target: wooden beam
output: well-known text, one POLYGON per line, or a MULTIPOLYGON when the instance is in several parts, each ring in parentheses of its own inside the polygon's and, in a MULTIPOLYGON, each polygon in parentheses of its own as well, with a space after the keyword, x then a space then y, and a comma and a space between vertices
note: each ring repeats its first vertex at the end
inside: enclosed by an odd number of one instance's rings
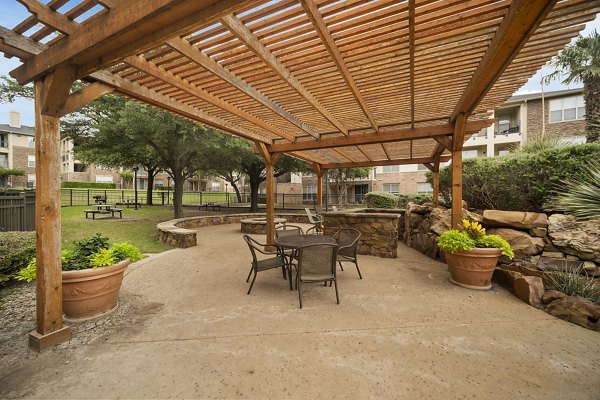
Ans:
MULTIPOLYGON (((275 235, 275 225, 274 221, 275 217, 274 205, 275 201, 275 196, 274 167, 283 154, 284 153, 270 153, 264 143, 260 142, 256 142, 256 149, 264 160, 266 167, 266 215, 266 244, 271 245, 274 243, 275 235)), ((272 250, 273 246, 268 246, 267 245, 267 250, 272 250)))
MULTIPOLYGON (((410 99, 411 121, 411 128, 414 128, 415 114, 415 44, 415 0, 408 0, 408 13, 409 35, 409 69, 410 91, 410 99)), ((412 152, 411 155, 412 158, 412 152)))
MULTIPOLYGON (((327 169, 342 168, 369 167, 379 166, 398 165, 405 165, 420 164, 431 163, 435 161, 432 157, 424 157, 422 158, 399 159, 389 160, 363 161, 344 163, 321 164, 321 168, 327 169)), ((441 156, 440 160, 444 162, 449 160, 451 158, 448 156, 441 156)))
MULTIPOLYGON (((554 6, 558 0, 513 0, 507 12, 493 38, 491 43, 473 75, 450 117, 450 122, 454 123, 461 114, 470 115, 506 69, 554 6)), ((455 149, 458 144, 454 142, 455 149)))
POLYGON ((440 158, 439 154, 434 157, 434 162, 432 166, 433 183, 432 186, 433 187, 432 202, 434 207, 438 207, 439 203, 439 178, 440 158))
POLYGON ((84 76, 112 64, 129 55, 146 51, 171 37, 185 34, 203 21, 209 21, 234 12, 258 1, 255 0, 199 0, 191 1, 169 0, 131 0, 114 2, 114 7, 107 12, 88 22, 70 35, 55 43, 50 50, 46 50, 26 62, 10 73, 21 85, 30 82, 65 64, 78 66, 78 77, 84 76))
POLYGON ((40 101, 41 113, 45 115, 59 117, 67 99, 71 87, 75 79, 76 72, 75 69, 70 66, 65 66, 48 75, 44 80, 44 87, 49 88, 46 90, 40 91, 39 95, 41 96, 40 101))
POLYGON ((296 140, 294 136, 275 127, 247 112, 231 104, 226 102, 204 90, 175 75, 163 68, 138 56, 131 56, 124 59, 124 62, 158 79, 191 95, 199 98, 257 126, 275 135, 292 142, 296 140))
POLYGON ((453 148, 452 141, 451 137, 447 136, 438 136, 433 138, 435 140, 446 149, 450 151, 452 151, 453 148))
POLYGON ((378 133, 379 127, 372 113, 362 95, 346 64, 342 55, 331 34, 315 1, 311 0, 300 0, 300 2, 315 28, 317 33, 321 39, 323 44, 334 62, 336 66, 360 107, 369 121, 374 130, 378 133))
POLYGON ((320 135, 316 130, 293 115, 249 84, 228 70, 216 61, 194 46, 185 40, 180 38, 175 38, 167 41, 166 43, 175 50, 182 54, 225 81, 288 121, 309 135, 318 139, 320 135))
POLYGON ((79 28, 79 24, 75 21, 71 20, 61 13, 56 11, 45 5, 40 3, 38 0, 16 0, 25 6, 31 14, 35 15, 38 20, 39 21, 65 34, 70 34, 79 28))
POLYGON ((452 194, 451 217, 451 224, 454 229, 459 229, 462 224, 462 154, 462 150, 456 150, 452 152, 452 194))
POLYGON ((462 150, 465 140, 467 119, 467 115, 463 113, 460 113, 457 118, 455 122, 455 130, 452 139, 452 150, 457 151, 462 150))
MULTIPOLYGON (((348 146, 372 144, 420 139, 433 138, 440 136, 452 135, 455 126, 448 124, 442 125, 417 127, 382 131, 378 134, 358 134, 347 136, 329 137, 318 140, 312 140, 298 141, 294 143, 278 143, 270 146, 270 151, 282 152, 309 150, 348 146)), ((476 132, 493 123, 493 120, 481 120, 477 121, 469 121, 466 127, 466 131, 471 132, 476 132)))
POLYGON ((229 15, 221 18, 221 22, 243 43, 271 68, 282 80, 288 84, 341 132, 346 135, 348 134, 347 128, 312 95, 304 86, 267 48, 235 15, 229 15))
POLYGON ((20 35, 5 27, 0 26, 0 50, 4 52, 8 55, 12 55, 24 60, 28 59, 48 48, 48 46, 34 41, 24 36, 20 35))
POLYGON ((92 101, 115 90, 111 87, 100 82, 96 82, 91 84, 87 85, 75 92, 70 94, 67 98, 66 101, 59 114, 60 117, 67 115, 86 105, 92 101))
POLYGON ((63 90, 63 77, 54 78, 50 75, 35 83, 35 100, 36 182, 36 331, 29 335, 29 345, 39 351, 68 339, 70 335, 70 328, 63 325, 62 314, 62 276, 61 253, 61 216, 60 189, 61 179, 59 118, 53 115, 44 114, 44 109, 53 109, 54 105, 44 104, 50 100, 53 104, 58 102, 51 98, 57 85, 56 96, 66 97, 67 92, 63 90))

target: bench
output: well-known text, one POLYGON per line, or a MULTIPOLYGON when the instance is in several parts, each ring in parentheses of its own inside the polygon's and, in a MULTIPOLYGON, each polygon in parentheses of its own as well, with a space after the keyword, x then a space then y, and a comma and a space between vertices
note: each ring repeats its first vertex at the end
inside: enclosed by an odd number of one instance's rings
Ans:
POLYGON ((129 201, 125 201, 123 202, 116 202, 115 205, 118 205, 125 206, 128 208, 131 206, 136 206, 136 204, 138 208, 140 208, 142 207, 141 203, 137 203, 129 201))
POLYGON ((95 221, 95 216, 98 214, 111 214, 114 219, 115 217, 115 213, 119 213, 119 218, 122 219, 122 209, 118 209, 114 208, 113 209, 103 210, 84 210, 86 219, 90 219, 89 218, 90 213, 95 221))
POLYGON ((212 207, 213 211, 216 209, 221 210, 221 205, 217 203, 213 202, 208 202, 203 205, 199 206, 202 207, 204 207, 206 211, 208 211, 208 207, 212 207))

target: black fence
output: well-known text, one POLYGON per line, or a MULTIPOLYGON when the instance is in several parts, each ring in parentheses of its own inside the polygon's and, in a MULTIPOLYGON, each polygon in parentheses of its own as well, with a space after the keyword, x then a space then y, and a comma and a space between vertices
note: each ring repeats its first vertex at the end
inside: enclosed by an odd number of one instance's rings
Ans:
POLYGON ((24 191, 6 190, 0 192, 0 231, 31 231, 35 230, 35 191, 24 191))
MULTIPOLYGON (((135 191, 130 189, 90 189, 62 188, 61 193, 61 203, 63 207, 76 206, 89 206, 100 201, 109 204, 135 204, 135 191)), ((212 192, 183 192, 183 205, 188 206, 204 206, 212 204, 217 204, 222 207, 246 207, 250 204, 251 195, 247 192, 241 193, 239 201, 236 193, 212 192)), ((314 206, 317 202, 317 194, 297 194, 275 193, 275 207, 281 209, 300 209, 314 206)), ((339 197, 331 195, 327 198, 323 195, 323 205, 347 205, 362 204, 364 200, 364 194, 339 197)), ((173 190, 153 190, 152 195, 152 205, 171 205, 173 201, 173 190)), ((138 189, 137 202, 142 206, 147 204, 147 191, 138 189)), ((258 205, 266 206, 266 197, 263 193, 258 195, 258 205)))

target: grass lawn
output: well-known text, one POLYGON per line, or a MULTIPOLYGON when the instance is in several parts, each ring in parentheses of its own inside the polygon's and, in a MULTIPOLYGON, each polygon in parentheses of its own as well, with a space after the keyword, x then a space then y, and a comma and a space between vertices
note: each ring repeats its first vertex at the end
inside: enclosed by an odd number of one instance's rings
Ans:
POLYGON ((156 224, 173 218, 173 207, 154 206, 150 207, 144 205, 141 209, 123 208, 123 219, 103 219, 102 215, 95 220, 85 218, 84 210, 90 208, 86 206, 62 207, 62 237, 63 249, 69 246, 76 240, 92 236, 97 232, 109 238, 111 242, 118 242, 127 241, 138 247, 142 253, 156 253, 170 249, 170 247, 157 241, 157 233, 156 224))

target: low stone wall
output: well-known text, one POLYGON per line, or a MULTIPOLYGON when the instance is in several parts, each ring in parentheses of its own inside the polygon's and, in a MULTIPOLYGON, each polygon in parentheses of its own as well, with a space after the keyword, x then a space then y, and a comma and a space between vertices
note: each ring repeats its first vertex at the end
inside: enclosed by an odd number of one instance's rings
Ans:
MULTIPOLYGON (((160 223, 156 226, 159 232, 159 241, 173 247, 183 248, 192 247, 197 245, 197 240, 198 228, 203 227, 217 225, 239 223, 244 219, 250 218, 265 217, 265 213, 246 213, 242 214, 234 214, 220 215, 191 217, 175 219, 160 223)), ((308 217, 304 214, 283 214, 275 216, 278 218, 284 218, 287 222, 294 223, 308 223, 308 217)))
POLYGON ((357 250, 358 254, 377 256, 383 258, 393 258, 397 257, 397 249, 399 237, 402 233, 404 229, 400 229, 400 222, 404 216, 404 210, 372 209, 355 209, 335 212, 324 213, 324 234, 331 236, 338 230, 342 228, 355 228, 361 232, 361 236, 357 250))

